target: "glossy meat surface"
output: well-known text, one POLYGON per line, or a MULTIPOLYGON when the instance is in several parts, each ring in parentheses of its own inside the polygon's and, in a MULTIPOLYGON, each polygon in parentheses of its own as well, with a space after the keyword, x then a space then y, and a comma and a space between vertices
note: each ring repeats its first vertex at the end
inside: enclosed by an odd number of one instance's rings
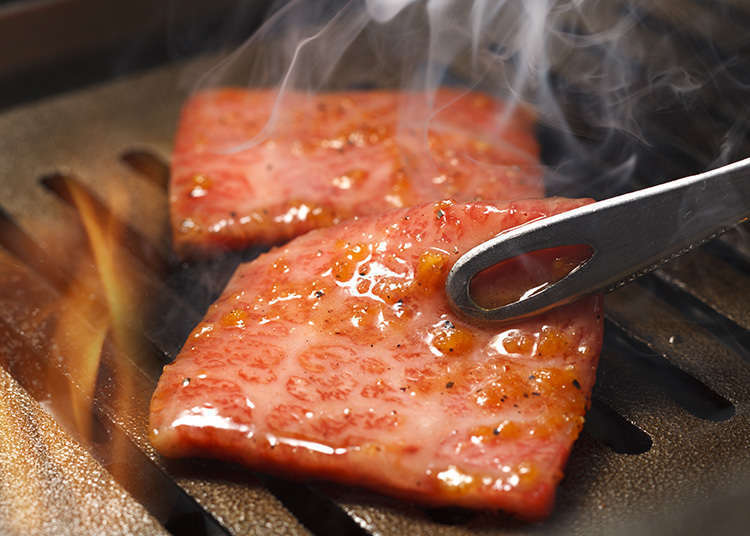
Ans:
POLYGON ((431 95, 404 92, 370 91, 310 95, 288 92, 279 100, 275 91, 226 88, 195 94, 184 107, 177 132, 170 183, 170 207, 175 249, 184 256, 199 256, 226 249, 236 249, 259 243, 273 244, 356 215, 379 214, 388 209, 450 198, 460 201, 530 198, 544 195, 538 159, 538 146, 532 132, 532 115, 524 109, 507 110, 502 103, 483 94, 442 89, 431 95))
POLYGON ((552 199, 501 204, 437 202, 310 232, 239 267, 224 292, 193 331, 175 362, 165 367, 151 404, 152 443, 166 456, 207 456, 239 461, 265 471, 280 471, 296 477, 322 477, 360 485, 426 503, 504 509, 531 520, 548 514, 565 461, 582 426, 602 340, 601 297, 591 297, 535 318, 500 327, 477 327, 464 322, 450 311, 443 287, 447 271, 464 251, 510 227, 579 206, 586 201, 552 199))

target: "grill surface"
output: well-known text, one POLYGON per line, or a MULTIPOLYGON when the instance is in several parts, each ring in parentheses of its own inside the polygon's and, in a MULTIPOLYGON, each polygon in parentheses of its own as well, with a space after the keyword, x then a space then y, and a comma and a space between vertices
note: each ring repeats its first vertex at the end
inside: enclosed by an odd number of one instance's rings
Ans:
MULTIPOLYGON (((145 268, 141 276, 166 320, 159 325, 145 320, 142 328, 150 349, 145 356, 105 355, 104 370, 118 358, 135 377, 131 404, 124 405, 113 396, 113 381, 101 381, 94 410, 102 429, 125 438, 130 478, 120 481, 112 458, 79 438, 69 428, 61 429, 44 413, 39 402, 52 405, 29 371, 29 363, 52 360, 61 350, 45 343, 45 327, 33 323, 35 312, 59 298, 54 269, 13 248, 22 232, 50 259, 66 258, 69 242, 59 236, 80 227, 75 211, 62 200, 55 182, 73 181, 106 201, 112 198, 113 185, 125 185, 131 203, 104 204, 169 262, 165 190, 158 182, 159 160, 168 161, 178 111, 195 78, 216 61, 206 57, 19 108, 0 114, 0 203, 7 216, 0 224, 0 301, 1 363, 9 373, 0 370, 0 402, 5 407, 0 418, 0 434, 12 434, 12 444, 30 445, 29 456, 47 468, 26 479, 15 479, 12 472, 0 472, 0 532, 24 532, 30 527, 49 534, 94 534, 104 526, 113 532, 162 533, 162 525, 174 533, 244 534, 248 533, 507 534, 546 533, 701 533, 707 529, 743 532, 750 518, 741 502, 750 496, 750 318, 747 305, 750 277, 742 248, 747 248, 747 232, 697 250, 642 281, 607 296, 608 327, 592 408, 584 434, 575 445, 552 517, 542 524, 528 525, 498 514, 445 509, 431 510, 363 491, 327 484, 296 483, 226 465, 195 461, 175 463, 162 460, 146 441, 147 407, 161 364, 174 355, 182 339, 239 260, 229 257, 206 266, 171 265, 166 274, 145 268), (22 495, 39 497, 38 508, 28 516, 26 530, 14 523, 14 501, 22 495), (58 460, 60 451, 45 445, 59 445, 82 462, 66 465, 58 460), (110 505, 97 510, 101 523, 85 523, 95 505, 110 505), (67 485, 85 478, 93 479, 91 490, 67 485), (152 486, 165 496, 143 492, 143 486, 152 486)), ((0 435, 0 467, 11 467, 19 449, 10 452, 0 435)), ((64 428, 67 421, 51 409, 64 428)))

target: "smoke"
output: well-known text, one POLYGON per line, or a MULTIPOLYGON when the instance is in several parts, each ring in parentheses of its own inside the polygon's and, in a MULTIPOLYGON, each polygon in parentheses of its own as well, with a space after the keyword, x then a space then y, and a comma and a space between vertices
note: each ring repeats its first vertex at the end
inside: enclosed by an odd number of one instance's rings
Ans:
MULTIPOLYGON (((421 119, 427 128, 434 109, 434 90, 444 85, 485 92, 510 103, 496 120, 499 132, 517 106, 529 107, 536 112, 547 172, 547 186, 550 193, 608 195, 619 191, 650 164, 657 161, 664 140, 678 138, 681 133, 669 133, 660 122, 662 114, 691 109, 695 98, 724 64, 685 60, 684 45, 670 33, 653 27, 637 1, 629 3, 576 0, 504 0, 318 0, 314 2, 297 0, 274 5, 274 15, 243 45, 202 79, 197 89, 223 86, 276 87, 279 93, 264 129, 251 139, 242 141, 228 151, 244 149, 270 136, 287 94, 377 88, 408 90, 422 100, 421 106, 406 106, 401 115, 412 124, 421 119)), ((730 159, 732 133, 720 135, 724 145, 711 152, 707 162, 730 159)), ((677 151, 689 152, 679 138, 673 144, 677 151)))

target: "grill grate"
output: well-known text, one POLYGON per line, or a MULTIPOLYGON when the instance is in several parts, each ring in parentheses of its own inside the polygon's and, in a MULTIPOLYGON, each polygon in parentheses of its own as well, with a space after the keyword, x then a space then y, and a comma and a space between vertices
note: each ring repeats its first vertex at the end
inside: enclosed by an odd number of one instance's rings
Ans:
MULTIPOLYGON (((689 254, 636 284, 607 296, 608 332, 588 423, 571 456, 553 517, 541 524, 528 525, 500 514, 424 508, 360 490, 329 484, 304 484, 255 473, 231 465, 199 461, 177 462, 162 460, 147 443, 146 410, 161 364, 174 355, 188 332, 239 261, 258 252, 232 255, 201 264, 179 264, 169 255, 165 193, 167 161, 178 110, 193 77, 205 71, 215 58, 202 58, 8 111, 0 116, 0 200, 0 365, 0 401, 13 409, 14 418, 0 417, 0 433, 13 429, 26 441, 41 436, 30 456, 40 460, 57 460, 45 444, 66 446, 85 462, 56 468, 59 478, 46 471, 22 485, 52 494, 64 479, 96 477, 95 494, 121 506, 102 510, 103 521, 121 532, 148 533, 263 534, 476 534, 564 533, 569 534, 695 531, 712 517, 717 504, 737 504, 736 497, 750 497, 750 318, 748 314, 747 228, 689 254), (80 252, 83 264, 91 263, 79 217, 69 201, 72 187, 95 200, 112 199, 113 184, 128 192, 131 203, 98 203, 97 212, 114 215, 124 233, 126 256, 143 269, 141 279, 155 301, 153 315, 130 329, 145 347, 144 356, 122 355, 106 343, 96 396, 93 438, 77 436, 69 410, 56 404, 51 388, 64 382, 63 370, 53 368, 49 386, 39 380, 63 350, 48 343, 57 316, 42 314, 60 300, 71 280, 70 265, 55 262, 80 252), (125 403, 116 397, 117 374, 134 377, 131 395, 125 403), (41 408, 50 408, 61 429, 41 408), (115 460, 109 446, 122 445, 115 460), (18 429, 21 416, 28 425, 18 429)), ((689 151, 688 140, 667 141, 680 157, 657 169, 677 176, 709 164, 689 151)), ((78 523, 88 515, 84 497, 64 517, 66 524, 48 529, 48 533, 94 533, 102 527, 78 523)), ((12 497, 0 490, 0 530, 18 531, 7 513, 12 497)), ((659 28, 664 14, 647 2, 636 2, 653 28, 659 28)), ((721 509, 726 527, 742 530, 747 517, 721 509)), ((57 514, 69 503, 53 501, 36 513, 39 521, 57 514)), ((693 43, 695 28, 686 23, 681 39, 693 43)), ((727 102, 721 102, 722 114, 732 114, 727 102)), ((733 47, 745 44, 725 37, 733 47)))

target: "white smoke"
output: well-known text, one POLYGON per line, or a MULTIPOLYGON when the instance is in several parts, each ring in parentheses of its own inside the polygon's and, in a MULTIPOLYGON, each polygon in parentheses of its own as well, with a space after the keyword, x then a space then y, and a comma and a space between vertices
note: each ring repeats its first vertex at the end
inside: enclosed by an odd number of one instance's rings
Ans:
POLYGON ((646 147, 650 142, 643 126, 649 115, 666 101, 685 99, 708 82, 677 62, 676 46, 669 35, 644 30, 640 12, 623 3, 579 0, 296 0, 282 4, 271 18, 229 58, 206 75, 198 88, 221 86, 277 87, 279 96, 263 132, 235 148, 242 149, 260 141, 271 132, 286 91, 309 92, 378 88, 411 90, 424 97, 429 111, 434 89, 446 85, 481 91, 509 101, 505 115, 497 118, 498 131, 515 106, 529 106, 536 111, 539 124, 546 128, 555 150, 547 177, 561 185, 577 182, 601 183, 599 168, 609 185, 626 181, 637 165, 636 156, 622 140, 634 140, 646 147))

